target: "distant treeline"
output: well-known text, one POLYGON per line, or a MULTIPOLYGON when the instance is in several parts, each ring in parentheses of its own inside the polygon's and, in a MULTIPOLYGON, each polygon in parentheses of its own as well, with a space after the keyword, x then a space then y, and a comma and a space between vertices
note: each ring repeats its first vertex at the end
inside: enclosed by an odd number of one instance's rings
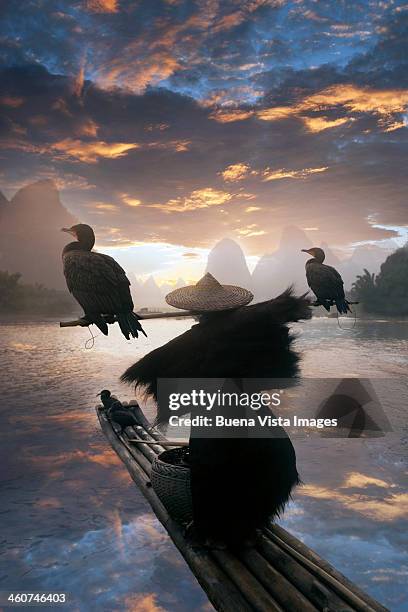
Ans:
POLYGON ((366 312, 369 313, 394 316, 408 316, 408 245, 391 254, 381 266, 380 273, 376 276, 365 269, 363 275, 359 275, 353 285, 349 296, 354 300, 361 302, 366 312))
POLYGON ((76 303, 69 293, 53 289, 49 289, 39 284, 32 285, 20 283, 21 275, 17 273, 9 273, 5 271, 0 271, 0 313, 11 314, 22 314, 26 313, 46 315, 52 316, 61 314, 70 313, 78 309, 76 303))

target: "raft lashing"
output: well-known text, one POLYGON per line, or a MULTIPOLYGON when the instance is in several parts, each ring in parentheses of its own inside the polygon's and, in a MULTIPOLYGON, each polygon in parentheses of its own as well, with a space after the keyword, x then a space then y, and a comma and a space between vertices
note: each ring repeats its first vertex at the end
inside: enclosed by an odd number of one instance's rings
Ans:
POLYGON ((123 435, 119 435, 102 406, 97 406, 96 411, 103 432, 113 448, 125 465, 135 483, 150 504, 153 511, 168 533, 216 610, 223 612, 317 612, 388 612, 386 608, 365 593, 308 547, 281 527, 271 522, 263 529, 254 547, 235 551, 210 549, 193 544, 185 535, 185 526, 173 520, 151 486, 150 473, 153 460, 169 446, 169 442, 157 429, 153 428, 138 405, 130 402, 138 424, 132 427, 127 427, 123 435))

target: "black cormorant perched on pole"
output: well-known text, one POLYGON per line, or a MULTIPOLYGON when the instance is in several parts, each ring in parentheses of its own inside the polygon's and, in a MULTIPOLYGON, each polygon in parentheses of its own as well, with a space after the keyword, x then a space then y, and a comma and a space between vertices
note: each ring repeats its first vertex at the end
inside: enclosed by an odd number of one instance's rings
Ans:
POLYGON ((104 334, 108 335, 108 324, 117 320, 124 336, 128 339, 132 337, 137 338, 139 332, 145 333, 139 321, 139 317, 132 311, 134 307, 129 287, 130 283, 125 272, 117 262, 110 256, 92 251, 95 241, 95 236, 92 228, 85 224, 78 224, 68 228, 61 229, 75 237, 76 241, 70 243, 65 246, 62 253, 63 269, 67 284, 69 290, 84 310, 85 318, 90 324, 94 323, 104 334))
POLYGON ((302 249, 302 251, 312 255, 312 259, 309 259, 306 263, 306 276, 308 284, 316 296, 317 300, 315 306, 321 305, 328 311, 330 311, 330 307, 335 304, 340 314, 346 314, 351 311, 349 304, 345 297, 344 288, 344 284, 341 276, 336 269, 323 263, 325 256, 324 250, 318 247, 314 247, 309 249, 302 249))

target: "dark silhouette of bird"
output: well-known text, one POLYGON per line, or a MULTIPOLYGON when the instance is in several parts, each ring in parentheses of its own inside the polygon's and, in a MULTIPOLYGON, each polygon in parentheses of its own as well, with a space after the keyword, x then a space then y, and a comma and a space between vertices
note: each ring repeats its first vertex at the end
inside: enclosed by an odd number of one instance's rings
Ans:
POLYGON ((314 247, 309 249, 302 249, 302 251, 312 255, 312 259, 309 259, 306 263, 306 276, 308 284, 316 296, 317 300, 314 305, 317 306, 322 305, 326 310, 330 312, 330 307, 335 304, 340 314, 346 314, 351 311, 349 304, 345 297, 344 288, 344 284, 341 276, 336 269, 323 263, 325 258, 325 253, 320 247, 314 247))
POLYGON ((111 408, 114 403, 116 402, 120 403, 120 401, 113 395, 112 395, 110 390, 105 389, 96 395, 101 398, 102 403, 104 407, 107 411, 111 408))
MULTIPOLYGON (((304 296, 296 297, 289 289, 276 299, 235 309, 198 315, 198 323, 186 332, 146 355, 129 368, 122 376, 122 380, 143 389, 157 401, 157 423, 167 423, 171 414, 165 393, 158 393, 158 378, 188 379, 207 378, 226 380, 225 385, 233 384, 232 380, 245 379, 251 386, 251 392, 282 387, 285 379, 294 378, 298 372, 298 356, 292 347, 292 339, 287 323, 311 317, 310 303, 304 296)), ((200 540, 224 541, 232 546, 251 540, 257 527, 281 513, 299 479, 294 448, 283 428, 274 428, 269 438, 211 438, 190 436, 189 451, 194 528, 200 540)), ((178 416, 193 409, 189 406, 178 410, 178 416)), ((239 408, 234 407, 234 416, 240 417, 239 408)), ((202 407, 197 407, 197 414, 202 414, 202 407)), ((217 410, 222 412, 224 408, 218 405, 217 410)), ((268 408, 264 408, 266 414, 271 414, 268 408)))
POLYGON ((65 228, 61 230, 74 236, 76 240, 66 245, 62 251, 63 269, 67 284, 69 290, 84 310, 85 318, 89 324, 93 323, 101 330, 103 334, 108 335, 108 323, 118 322, 123 335, 128 339, 132 336, 137 339, 139 332, 146 335, 139 321, 139 317, 132 311, 134 307, 130 291, 130 283, 125 272, 117 262, 110 256, 92 251, 95 243, 95 236, 92 228, 85 224, 78 224, 69 228, 65 228))
POLYGON ((115 396, 113 396, 109 390, 102 390, 100 394, 101 400, 104 407, 106 409, 108 418, 113 422, 121 426, 121 428, 119 433, 122 434, 125 428, 129 426, 137 425, 137 420, 131 408, 123 405, 115 396))

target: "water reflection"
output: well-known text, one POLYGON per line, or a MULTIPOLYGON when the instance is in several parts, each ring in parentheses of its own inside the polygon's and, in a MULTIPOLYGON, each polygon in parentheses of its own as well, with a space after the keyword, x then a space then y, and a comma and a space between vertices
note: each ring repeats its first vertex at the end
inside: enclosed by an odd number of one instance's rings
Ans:
MULTIPOLYGON (((0 589, 63 590, 76 595, 71 610, 202 610, 211 608, 198 585, 100 431, 93 408, 96 393, 106 386, 121 397, 130 397, 130 390, 121 386, 118 379, 125 368, 143 354, 189 328, 191 321, 146 321, 148 338, 126 343, 116 329, 108 337, 98 336, 93 350, 83 348, 89 332, 79 328, 61 330, 53 323, 7 325, 0 328, 0 371, 2 426, 1 433, 2 534, 0 589)), ((383 438, 362 440, 326 439, 295 439, 295 444, 304 486, 298 489, 282 523, 364 588, 395 611, 407 609, 404 593, 408 569, 405 552, 407 498, 402 459, 407 443, 405 407, 408 399, 400 385, 398 398, 392 396, 392 379, 384 400, 394 431, 383 438)), ((334 320, 321 319, 293 326, 298 336, 296 347, 303 352, 303 374, 307 376, 392 378, 398 386, 407 368, 408 323, 369 322, 359 323, 354 333, 341 331, 334 320)))

